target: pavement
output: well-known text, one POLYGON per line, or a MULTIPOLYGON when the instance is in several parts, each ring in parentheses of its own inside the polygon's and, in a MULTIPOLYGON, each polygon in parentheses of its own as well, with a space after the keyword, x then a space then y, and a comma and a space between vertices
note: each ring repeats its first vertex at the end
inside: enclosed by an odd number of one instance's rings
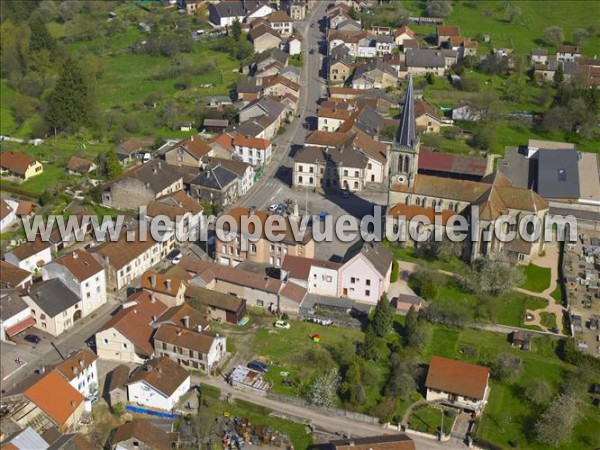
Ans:
POLYGON ((110 317, 113 312, 118 306, 120 301, 110 295, 107 303, 88 316, 77 321, 72 328, 59 337, 54 337, 37 329, 30 329, 28 333, 38 335, 41 339, 40 344, 33 344, 26 342, 23 338, 27 333, 22 333, 14 338, 15 344, 1 342, 0 372, 3 392, 11 389, 26 376, 43 366, 56 364, 60 362, 71 353, 85 347, 87 342, 95 333, 110 317))

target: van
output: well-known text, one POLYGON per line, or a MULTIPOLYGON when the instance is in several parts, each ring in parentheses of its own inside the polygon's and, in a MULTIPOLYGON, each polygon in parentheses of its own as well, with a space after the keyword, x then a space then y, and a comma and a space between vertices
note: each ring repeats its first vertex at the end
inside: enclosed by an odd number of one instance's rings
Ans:
POLYGON ((150 153, 144 153, 142 160, 143 163, 146 163, 152 160, 152 157, 150 153))

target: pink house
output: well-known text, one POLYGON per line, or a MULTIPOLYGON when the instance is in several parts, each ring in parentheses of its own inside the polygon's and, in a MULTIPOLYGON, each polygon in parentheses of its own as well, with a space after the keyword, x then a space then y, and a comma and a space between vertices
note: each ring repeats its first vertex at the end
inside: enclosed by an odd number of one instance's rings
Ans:
POLYGON ((345 262, 339 270, 338 283, 338 291, 340 296, 354 300, 371 304, 376 304, 380 298, 389 288, 393 256, 382 244, 375 242, 361 242, 360 246, 356 246, 350 249, 345 258, 345 262))

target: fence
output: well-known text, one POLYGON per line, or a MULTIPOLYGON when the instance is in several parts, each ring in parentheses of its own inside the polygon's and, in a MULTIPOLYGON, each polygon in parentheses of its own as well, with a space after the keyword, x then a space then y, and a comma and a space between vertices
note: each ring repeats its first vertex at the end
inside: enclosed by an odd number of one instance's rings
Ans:
POLYGON ((138 407, 130 405, 127 405, 125 409, 131 413, 148 415, 166 419, 175 419, 181 415, 177 413, 170 413, 152 410, 150 409, 138 407))
POLYGON ((343 417, 353 420, 373 424, 379 424, 380 422, 379 418, 374 417, 364 414, 336 408, 326 407, 319 407, 311 404, 301 398, 288 396, 272 392, 267 392, 267 398, 280 402, 311 409, 323 413, 334 416, 343 417))

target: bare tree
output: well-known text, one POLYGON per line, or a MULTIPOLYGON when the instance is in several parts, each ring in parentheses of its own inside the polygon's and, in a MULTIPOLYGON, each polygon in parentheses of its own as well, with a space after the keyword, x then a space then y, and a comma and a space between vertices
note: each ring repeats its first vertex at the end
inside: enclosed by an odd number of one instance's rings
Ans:
POLYGON ((427 10, 427 15, 430 17, 446 17, 451 14, 452 10, 452 5, 451 1, 447 0, 428 0, 426 8, 427 10))
POLYGON ((325 407, 330 407, 334 405, 337 395, 337 391, 340 385, 340 377, 337 369, 332 369, 322 374, 316 376, 307 393, 307 400, 313 405, 325 407))
POLYGON ((559 46, 563 43, 565 38, 563 28, 556 26, 552 26, 544 29, 544 40, 547 44, 555 46, 559 46))
POLYGON ((586 29, 582 28, 578 28, 573 31, 572 38, 573 42, 577 45, 581 45, 589 36, 589 32, 586 29))
POLYGON ((461 285, 468 290, 480 294, 489 294, 497 296, 501 295, 511 290, 522 283, 523 279, 523 274, 519 268, 515 265, 510 264, 502 258, 488 259, 490 258, 482 258, 473 262, 470 268, 458 280, 461 285))
POLYGON ((581 409, 580 400, 576 397, 560 394, 553 401, 547 409, 541 416, 535 425, 535 431, 537 440, 541 443, 557 447, 570 440, 574 428, 580 419, 581 415, 581 409))

